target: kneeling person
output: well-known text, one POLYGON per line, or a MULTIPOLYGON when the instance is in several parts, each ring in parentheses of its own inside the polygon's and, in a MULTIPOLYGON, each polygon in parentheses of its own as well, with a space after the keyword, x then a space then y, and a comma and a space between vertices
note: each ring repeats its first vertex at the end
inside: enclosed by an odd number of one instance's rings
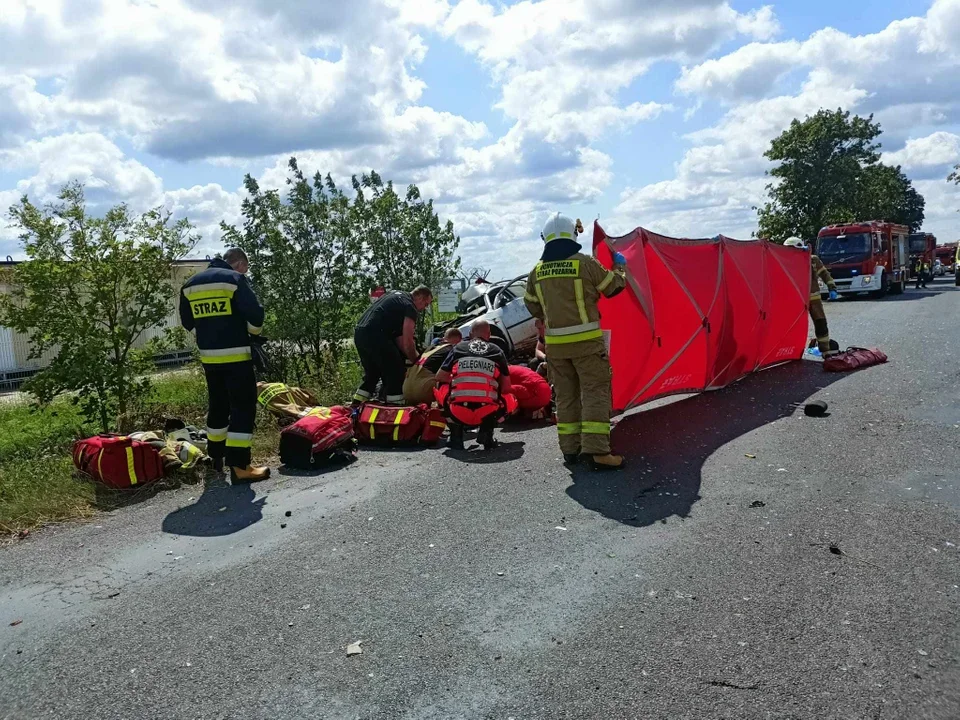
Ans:
POLYGON ((462 334, 457 328, 450 328, 445 333, 441 343, 425 351, 415 365, 408 370, 403 385, 403 395, 407 405, 429 404, 433 402, 436 385, 436 375, 452 348, 462 341, 462 334))
POLYGON ((471 325, 470 338, 456 345, 448 355, 436 377, 439 386, 437 396, 450 421, 450 446, 455 449, 463 449, 464 427, 480 427, 478 442, 488 449, 495 446, 494 430, 499 418, 516 410, 516 400, 512 394, 508 364, 503 351, 490 341, 490 326, 486 320, 478 320, 471 325))

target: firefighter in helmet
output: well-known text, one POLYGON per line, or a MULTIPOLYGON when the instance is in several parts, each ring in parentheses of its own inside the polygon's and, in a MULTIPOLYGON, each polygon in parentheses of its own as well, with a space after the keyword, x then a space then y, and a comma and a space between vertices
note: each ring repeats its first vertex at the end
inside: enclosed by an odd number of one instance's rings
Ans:
MULTIPOLYGON (((818 256, 811 254, 811 283, 809 303, 809 312, 814 324, 814 328, 818 347, 822 357, 829 357, 839 352, 833 349, 830 339, 828 326, 822 302, 819 281, 822 280, 829 290, 829 300, 838 300, 836 283, 818 256)), ((784 242, 784 246, 796 248, 806 252, 810 249, 799 238, 791 237, 784 242)))
POLYGON ((534 316, 543 320, 546 356, 556 393, 558 436, 565 463, 577 463, 581 453, 592 457, 594 469, 619 469, 623 464, 623 457, 612 454, 610 443, 610 419, 612 404, 611 369, 599 321, 598 301, 600 296, 611 297, 625 289, 624 258, 618 253, 614 254, 615 269, 609 272, 593 257, 583 253, 576 236, 583 231, 582 223, 556 212, 547 221, 541 234, 544 246, 541 260, 529 275, 524 302, 534 316))

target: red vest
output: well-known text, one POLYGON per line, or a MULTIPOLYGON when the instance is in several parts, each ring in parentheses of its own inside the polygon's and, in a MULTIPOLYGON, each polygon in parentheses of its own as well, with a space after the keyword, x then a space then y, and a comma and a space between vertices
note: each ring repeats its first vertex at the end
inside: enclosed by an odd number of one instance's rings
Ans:
POLYGON ((499 390, 500 371, 495 362, 487 357, 462 357, 455 362, 451 371, 452 380, 449 386, 445 385, 438 389, 436 394, 438 402, 446 407, 449 413, 462 424, 471 427, 478 426, 484 419, 500 410, 501 406, 499 390))

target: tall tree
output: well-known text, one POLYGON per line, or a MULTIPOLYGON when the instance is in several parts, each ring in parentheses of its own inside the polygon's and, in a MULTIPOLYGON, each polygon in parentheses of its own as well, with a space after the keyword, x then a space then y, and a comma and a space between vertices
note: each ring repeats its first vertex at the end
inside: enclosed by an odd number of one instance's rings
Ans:
POLYGON ((794 120, 788 129, 773 141, 765 156, 779 164, 768 173, 776 180, 767 187, 770 199, 759 211, 759 235, 780 241, 791 235, 812 240, 824 225, 861 220, 883 220, 908 225, 913 231, 920 228, 924 218, 925 201, 899 167, 886 166, 879 162, 877 138, 881 135, 881 127, 871 118, 851 117, 850 112, 822 110, 802 121, 794 120))
POLYGON ((338 373, 339 361, 356 320, 366 303, 368 285, 361 236, 357 231, 355 214, 348 197, 338 189, 330 176, 307 178, 300 169, 295 158, 290 158, 287 201, 282 200, 278 190, 262 190, 251 176, 244 178, 248 196, 242 204, 243 230, 224 225, 224 243, 242 248, 251 259, 253 283, 267 310, 264 335, 274 341, 271 356, 284 379, 301 382, 309 376, 330 378, 338 373))
POLYGON ((460 267, 460 259, 458 255, 459 239, 455 234, 452 222, 441 223, 431 200, 424 201, 417 186, 411 184, 402 198, 394 189, 392 182, 385 183, 375 171, 353 180, 356 197, 354 202, 369 258, 372 279, 378 285, 391 289, 410 289, 419 284, 426 284, 436 291, 443 282, 456 277, 460 267))
POLYGON ((801 121, 795 119, 785 131, 773 141, 765 157, 780 164, 768 172, 776 181, 767 186, 770 199, 759 211, 759 235, 781 241, 792 234, 807 239, 814 238, 823 226, 849 215, 856 187, 861 178, 864 167, 878 162, 879 144, 874 141, 881 133, 880 126, 870 118, 861 118, 839 109, 835 111, 821 110, 813 116, 801 121))
POLYGON ((15 266, 11 294, 0 298, 0 323, 30 336, 32 358, 55 352, 52 362, 29 381, 25 388, 46 403, 62 392, 72 391, 87 418, 106 431, 124 424, 133 401, 149 389, 153 356, 168 346, 180 328, 169 328, 158 338, 141 347, 135 347, 147 331, 163 324, 174 310, 173 263, 187 254, 198 241, 187 219, 172 223, 171 214, 159 207, 135 218, 124 204, 110 209, 102 218, 87 215, 82 185, 75 183, 62 188, 57 203, 41 209, 24 197, 9 212, 18 229, 28 261, 15 266))
POLYGON ((913 232, 920 229, 924 218, 925 200, 915 188, 898 166, 892 167, 878 163, 865 168, 857 185, 852 210, 838 220, 843 221, 873 219, 885 220, 909 226, 913 232))

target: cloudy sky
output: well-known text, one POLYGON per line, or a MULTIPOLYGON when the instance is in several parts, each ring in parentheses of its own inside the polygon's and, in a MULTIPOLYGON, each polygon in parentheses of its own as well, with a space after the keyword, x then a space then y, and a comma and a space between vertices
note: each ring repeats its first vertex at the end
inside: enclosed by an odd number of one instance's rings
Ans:
MULTIPOLYGON (((332 173, 340 181, 371 167, 399 184, 416 182, 460 232, 465 263, 493 268, 495 276, 524 271, 539 253, 538 229, 551 209, 600 222, 613 234, 641 225, 669 235, 749 237, 765 190, 763 150, 790 120, 829 106, 874 115, 883 124, 885 160, 901 165, 927 199, 927 227, 943 241, 960 238, 960 191, 944 181, 960 155, 960 0, 671 0, 269 0, 0 0, 0 207, 5 209, 25 192, 36 201, 49 201, 63 182, 80 178, 97 208, 123 200, 138 210, 162 204, 191 219, 204 234, 203 252, 219 249, 218 222, 237 222, 243 173, 251 173, 268 186, 282 187, 287 157, 296 153, 304 168, 332 173)), ((0 225, 0 255, 19 254, 15 232, 0 225)))

